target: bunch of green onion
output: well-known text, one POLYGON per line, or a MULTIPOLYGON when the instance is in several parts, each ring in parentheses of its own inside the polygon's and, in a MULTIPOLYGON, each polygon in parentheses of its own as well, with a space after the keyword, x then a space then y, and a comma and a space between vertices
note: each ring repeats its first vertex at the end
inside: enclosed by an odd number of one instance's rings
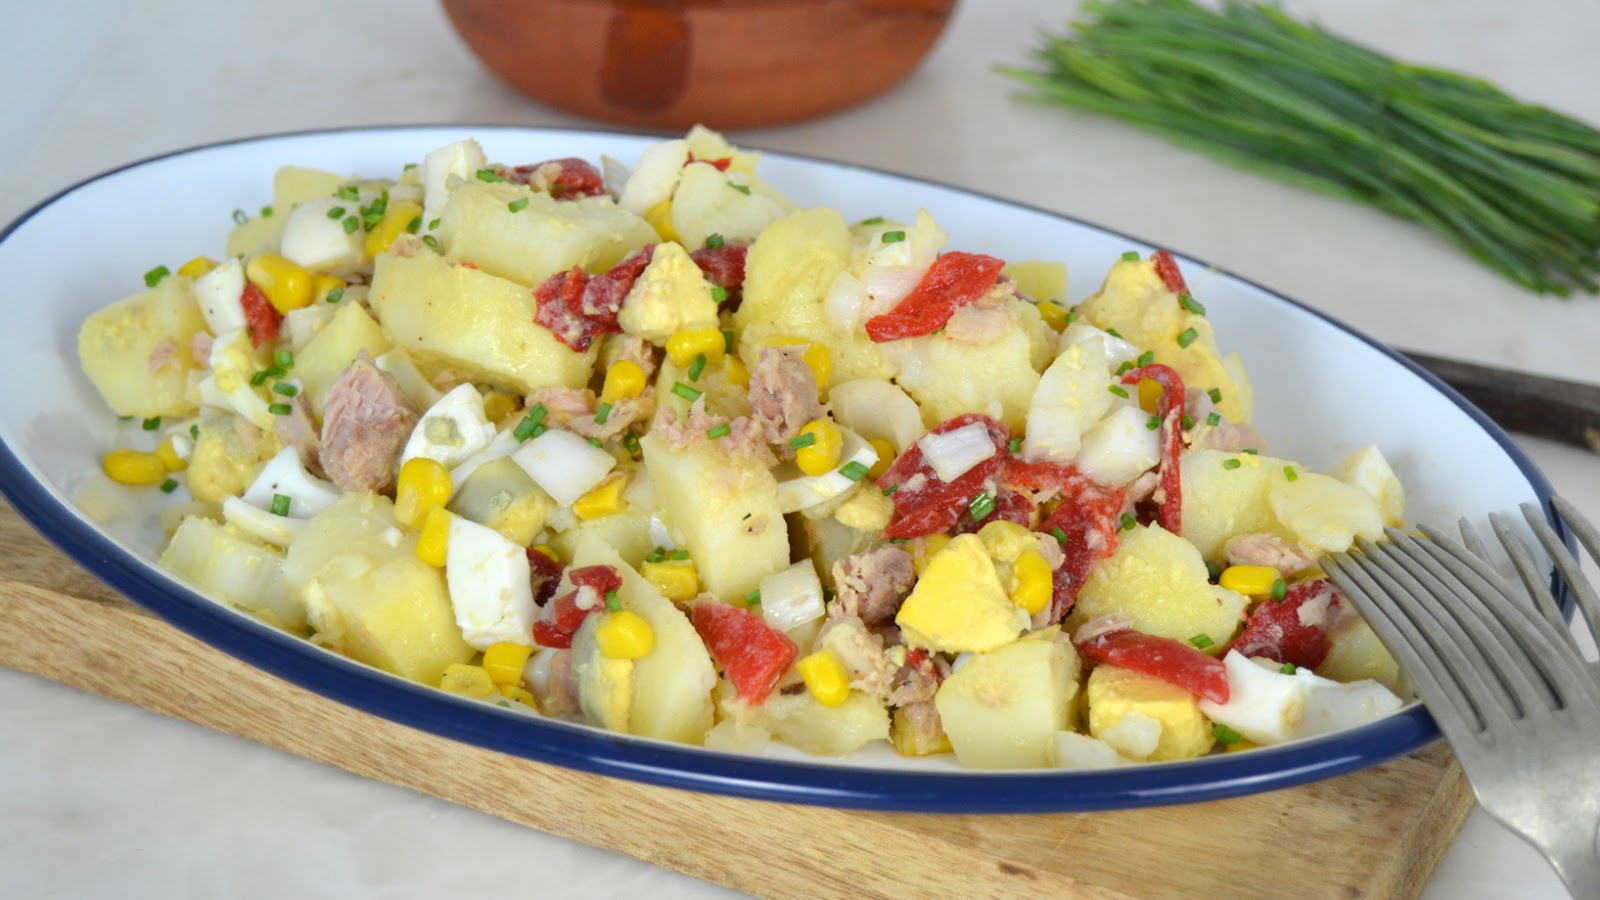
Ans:
POLYGON ((1001 67, 1000 72, 1032 88, 1025 99, 1115 115, 1184 146, 1283 181, 1365 203, 1427 225, 1502 275, 1534 291, 1565 296, 1573 290, 1600 291, 1600 131, 1548 109, 1520 102, 1480 79, 1394 60, 1261 4, 1225 0, 1216 11, 1187 0, 1087 0, 1083 10, 1091 17, 1059 35, 1043 34, 1035 69, 1001 67))

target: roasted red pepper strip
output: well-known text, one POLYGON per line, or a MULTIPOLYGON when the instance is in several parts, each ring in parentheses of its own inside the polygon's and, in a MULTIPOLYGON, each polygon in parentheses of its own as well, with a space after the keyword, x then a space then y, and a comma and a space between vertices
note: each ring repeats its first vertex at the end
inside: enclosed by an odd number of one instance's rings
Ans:
POLYGON ((882 534, 887 538, 911 538, 948 531, 957 526, 973 500, 980 492, 993 486, 988 484, 1008 458, 1006 447, 1011 434, 1004 424, 981 414, 968 413, 951 419, 932 430, 931 434, 943 434, 974 423, 981 423, 996 448, 996 453, 948 483, 941 480, 924 458, 920 446, 913 442, 876 482, 880 489, 894 489, 892 496, 894 511, 890 524, 882 534))
POLYGON ((690 619, 712 658, 733 685, 739 698, 753 704, 762 704, 798 656, 798 648, 794 642, 768 625, 759 615, 715 600, 703 599, 692 604, 690 619))
POLYGON ((605 191, 603 176, 593 165, 583 159, 570 157, 544 161, 540 163, 499 170, 498 174, 509 181, 522 184, 530 184, 538 174, 544 176, 550 197, 557 200, 572 200, 603 195, 605 191))
POLYGON ((526 551, 530 569, 530 585, 536 604, 542 607, 551 600, 558 585, 563 569, 561 564, 543 552, 530 547, 526 551))
POLYGON ((1207 700, 1220 704, 1228 703, 1230 693, 1224 662, 1175 639, 1151 635, 1125 628, 1099 635, 1075 645, 1081 654, 1097 662, 1112 664, 1156 677, 1185 689, 1207 700))
POLYGON ((745 274, 745 270, 748 248, 740 245, 725 243, 717 248, 703 247, 692 252, 690 256, 710 283, 723 289, 728 293, 722 305, 724 309, 737 309, 745 274))
POLYGON ((1065 559, 1054 575, 1051 621, 1058 621, 1070 611, 1081 588, 1099 560, 1112 556, 1118 544, 1119 517, 1124 501, 1124 490, 1120 487, 1106 487, 1070 467, 1065 467, 1068 473, 1062 484, 1062 498, 1040 528, 1043 532, 1066 535, 1064 541, 1058 536, 1065 559))
POLYGON ((1188 291, 1185 281, 1174 258, 1166 250, 1157 250, 1151 257, 1156 272, 1168 289, 1174 293, 1183 294, 1188 291))
POLYGON ((882 342, 930 334, 942 327, 959 308, 979 298, 994 285, 1004 265, 1004 261, 987 255, 962 252, 951 252, 937 257, 919 284, 889 312, 866 320, 865 329, 872 342, 882 342))
MULTIPOLYGON (((621 587, 622 581, 616 569, 606 564, 573 569, 567 572, 567 579, 576 589, 552 599, 547 605, 544 618, 534 624, 532 635, 535 643, 545 647, 566 648, 571 646, 573 636, 590 614, 605 608, 604 598, 607 593, 621 587), (583 587, 592 589, 599 599, 591 607, 580 607, 577 601, 583 587)), ((538 552, 530 550, 530 560, 538 552)))
POLYGON ((685 165, 697 162, 707 163, 722 172, 727 172, 731 165, 732 157, 726 157, 711 159, 700 159, 690 153, 685 165))
POLYGON ((1160 488, 1162 495, 1157 519, 1164 529, 1174 534, 1181 534, 1182 514, 1180 457, 1183 448, 1181 419, 1186 403, 1186 389, 1180 375, 1167 365, 1153 364, 1126 372, 1121 380, 1124 385, 1136 385, 1146 377, 1161 385, 1162 391, 1157 403, 1157 414, 1161 419, 1161 457, 1159 465, 1160 488))
POLYGON ((628 255, 608 272, 592 276, 575 266, 570 270, 554 274, 533 290, 536 303, 535 322, 552 332, 555 337, 574 351, 585 352, 596 337, 621 332, 618 316, 623 301, 634 282, 651 260, 655 244, 647 244, 628 255))
POLYGON ((252 283, 246 283, 240 298, 241 304, 246 320, 253 347, 258 348, 277 339, 279 335, 282 318, 259 287, 252 283))
POLYGON ((1264 599, 1257 604, 1242 632, 1230 647, 1248 657, 1263 657, 1305 668, 1314 669, 1323 663, 1331 648, 1331 641, 1324 624, 1341 614, 1342 597, 1329 579, 1315 579, 1297 583, 1289 587, 1283 600, 1264 599), (1326 595, 1327 608, 1319 615, 1301 617, 1301 610, 1306 603, 1326 595))

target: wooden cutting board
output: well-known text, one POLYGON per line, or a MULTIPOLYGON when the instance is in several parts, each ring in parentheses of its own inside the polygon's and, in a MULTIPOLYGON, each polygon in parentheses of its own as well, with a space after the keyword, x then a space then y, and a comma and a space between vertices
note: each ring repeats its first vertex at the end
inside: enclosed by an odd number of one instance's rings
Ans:
POLYGON ((1009 897, 1160 898, 1164 897, 1297 898, 1415 897, 1472 808, 1470 789, 1444 744, 1377 767, 1301 787, 1201 804, 1089 814, 1019 815, 927 815, 822 809, 683 792, 572 771, 483 750, 385 721, 317 696, 211 649, 121 598, 49 546, 8 507, 0 505, 0 555, 8 561, 0 585, 0 664, 445 799, 556 835, 629 854, 651 863, 757 895, 772 897, 1009 897), (759 854, 706 852, 706 848, 746 846, 753 833, 763 834, 759 854))

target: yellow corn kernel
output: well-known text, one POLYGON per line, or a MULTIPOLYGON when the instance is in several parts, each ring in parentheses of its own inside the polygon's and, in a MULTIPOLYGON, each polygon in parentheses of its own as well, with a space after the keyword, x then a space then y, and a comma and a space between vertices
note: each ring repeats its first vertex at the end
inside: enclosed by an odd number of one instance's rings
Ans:
POLYGON ((1037 302, 1037 308, 1044 323, 1058 333, 1063 331, 1069 323, 1067 310, 1053 301, 1045 301, 1037 302))
POLYGON ((869 470, 868 474, 870 478, 875 479, 884 474, 893 462, 896 456, 894 446, 888 440, 881 438, 872 438, 868 442, 878 454, 878 459, 869 470))
POLYGON ((246 266, 246 278, 261 290, 273 307, 281 314, 308 305, 312 299, 312 286, 310 273, 299 265, 275 253, 262 253, 250 259, 246 266))
POLYGON ((495 685, 518 685, 522 680, 524 667, 532 652, 532 646, 502 641, 491 645, 484 652, 482 665, 495 685))
POLYGON ((422 561, 437 568, 444 568, 448 554, 449 532, 452 515, 443 506, 434 506, 428 510, 419 535, 416 550, 417 557, 422 561))
POLYGON ((641 367, 631 360, 620 360, 609 366, 604 380, 600 400, 605 403, 615 403, 622 400, 638 397, 643 391, 646 384, 646 377, 641 367))
POLYGON ((328 295, 333 291, 347 287, 346 281, 337 277, 323 273, 312 274, 311 282, 313 302, 326 302, 328 295))
POLYGON ((842 451, 842 431, 828 418, 819 418, 808 423, 801 429, 799 436, 812 435, 814 442, 796 451, 796 463, 803 473, 810 476, 818 476, 830 472, 838 465, 842 451))
POLYGON ((154 452, 168 471, 173 472, 182 471, 188 467, 188 461, 178 455, 172 438, 168 437, 159 444, 154 452))
POLYGON ((638 659, 648 655, 653 648, 654 635, 651 625, 641 616, 628 609, 607 613, 605 619, 596 630, 595 637, 597 646, 603 656, 615 659, 638 659))
POLYGON ((1262 596, 1271 594, 1275 583, 1279 580, 1280 574, 1275 568, 1264 566, 1236 566, 1228 567, 1222 571, 1218 583, 1221 587, 1248 596, 1262 596))
POLYGON ((197 278, 209 272, 217 266, 216 261, 204 256, 197 256, 180 266, 177 271, 178 275, 193 278, 197 278))
POLYGON ((450 473, 442 464, 430 458, 418 456, 408 461, 401 468, 396 485, 395 516, 403 524, 411 528, 420 528, 433 508, 446 506, 453 492, 453 485, 450 473))
POLYGON ((158 484, 165 480, 168 470, 162 459, 156 453, 124 449, 116 449, 107 453, 101 462, 104 473, 117 483, 128 485, 151 485, 158 484))
POLYGON ((829 707, 837 707, 845 702, 850 692, 848 674, 836 658, 826 650, 812 653, 798 661, 796 667, 807 688, 819 704, 829 707))
POLYGON ((519 686, 502 684, 498 686, 498 691, 506 699, 520 703, 535 710, 539 709, 536 700, 528 690, 519 686))
POLYGON ((519 400, 515 397, 502 391, 492 390, 484 395, 484 410, 486 418, 491 422, 498 423, 512 413, 520 404, 519 400))
POLYGON ((739 358, 730 355, 726 357, 725 373, 729 383, 741 387, 748 387, 750 375, 747 367, 739 358))
POLYGON ((891 741, 896 752, 901 756, 919 757, 951 752, 952 748, 948 738, 941 729, 936 735, 920 735, 903 708, 896 708, 893 714, 891 725, 891 741))
POLYGON ((726 340, 721 330, 715 327, 706 327, 676 332, 666 342, 666 353, 677 366, 686 367, 692 364, 696 356, 704 355, 709 362, 719 358, 726 352, 726 340))
POLYGON ((1144 378, 1139 381, 1138 388, 1138 401, 1141 409, 1152 414, 1157 410, 1159 400, 1163 390, 1162 386, 1154 379, 1144 378))
POLYGON ((644 561, 639 572, 664 598, 676 603, 686 602, 695 598, 700 591, 697 566, 690 560, 666 560, 658 562, 644 561))
POLYGON ((474 698, 483 698, 496 693, 496 688, 488 673, 483 667, 466 664, 450 664, 441 677, 440 688, 451 693, 474 698))
POLYGON ((541 544, 531 547, 532 550, 541 554, 554 563, 560 565, 561 561, 556 551, 547 544, 541 544))
POLYGON ((1246 739, 1242 739, 1223 745, 1225 752, 1231 753, 1246 750, 1256 749, 1259 745, 1246 739))
POLYGON ((656 231, 663 241, 670 241, 679 242, 680 238, 671 223, 671 199, 660 202, 647 211, 644 218, 656 231))
POLYGON ((402 201, 388 207, 381 222, 367 233, 364 246, 367 257, 374 257, 380 253, 387 251, 400 235, 409 231, 412 222, 419 219, 423 211, 421 206, 414 202, 402 201))
POLYGON ((1013 567, 1011 589, 1009 595, 1013 603, 1031 615, 1038 613, 1050 602, 1053 592, 1052 571, 1043 556, 1037 550, 1026 550, 1017 559, 1013 567))
POLYGON ((575 500, 572 507, 574 513, 579 519, 586 520, 596 519, 617 513, 624 509, 627 504, 622 498, 622 494, 629 480, 625 475, 611 476, 597 486, 575 500))
POLYGON ((913 557, 915 571, 920 576, 926 568, 930 560, 946 546, 952 540, 948 535, 935 533, 917 539, 916 548, 913 557))
POLYGON ((825 391, 829 386, 832 366, 831 353, 826 345, 802 338, 791 336, 779 336, 768 340, 768 346, 793 346, 806 345, 801 356, 811 370, 819 390, 825 391))

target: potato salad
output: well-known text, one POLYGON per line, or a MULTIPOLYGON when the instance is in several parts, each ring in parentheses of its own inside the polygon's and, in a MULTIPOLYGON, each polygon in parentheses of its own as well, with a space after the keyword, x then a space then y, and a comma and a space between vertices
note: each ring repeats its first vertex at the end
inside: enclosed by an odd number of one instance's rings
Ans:
POLYGON ((81 366, 113 414, 140 423, 103 454, 104 475, 129 490, 171 494, 163 567, 207 596, 364 664, 483 703, 631 735, 746 753, 852 754, 878 742, 907 757, 942 756, 972 768, 1095 767, 1176 760, 1293 740, 1361 724, 1400 707, 1398 667, 1315 562, 1404 520, 1402 485, 1376 446, 1320 472, 1272 454, 1252 425, 1252 388, 1238 355, 1222 351, 1203 302, 1166 251, 1108 258, 1099 290, 1071 306, 1061 262, 1003 259, 951 241, 929 210, 887 210, 858 221, 788 196, 757 174, 760 158, 701 127, 626 159, 493 160, 470 138, 438 148, 384 178, 287 166, 274 175, 270 206, 239 212, 223 247, 146 272, 142 289, 88 317, 78 337, 81 366))

